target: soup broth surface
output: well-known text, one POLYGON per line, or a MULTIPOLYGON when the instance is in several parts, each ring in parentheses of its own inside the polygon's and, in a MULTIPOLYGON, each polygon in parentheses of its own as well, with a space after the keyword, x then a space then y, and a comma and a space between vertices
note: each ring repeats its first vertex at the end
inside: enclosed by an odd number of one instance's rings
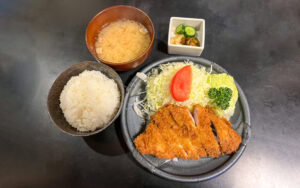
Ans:
POLYGON ((132 20, 123 19, 111 23, 105 27, 99 32, 98 37, 95 44, 96 52, 99 58, 106 61, 114 63, 119 63, 128 62, 142 55, 148 48, 151 42, 149 33, 147 29, 141 24, 132 20))

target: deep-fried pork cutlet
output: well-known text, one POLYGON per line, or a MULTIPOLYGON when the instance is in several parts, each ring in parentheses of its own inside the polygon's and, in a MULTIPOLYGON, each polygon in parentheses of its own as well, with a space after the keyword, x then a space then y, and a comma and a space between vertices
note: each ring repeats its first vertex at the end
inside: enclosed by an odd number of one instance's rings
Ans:
POLYGON ((221 154, 219 145, 212 130, 211 126, 211 122, 209 118, 209 114, 210 112, 209 108, 205 108, 200 105, 195 105, 194 108, 194 118, 197 126, 198 134, 199 132, 198 140, 199 138, 201 144, 205 149, 209 157, 217 157, 221 154))
POLYGON ((216 130, 218 137, 221 149, 221 152, 224 154, 230 154, 234 152, 238 149, 241 142, 241 138, 239 134, 233 129, 231 123, 227 120, 226 119, 217 117, 215 114, 211 114, 211 118, 210 118, 216 130))
POLYGON ((206 153, 204 149, 200 143, 199 145, 199 136, 195 125, 194 120, 187 107, 182 107, 174 105, 167 105, 166 107, 171 115, 171 116, 179 127, 180 128, 175 131, 180 141, 180 143, 187 154, 187 158, 197 160, 201 157, 206 157, 206 153))
POLYGON ((231 124, 230 122, 215 115, 209 107, 203 107, 199 105, 194 106, 194 120, 187 107, 183 107, 169 104, 162 107, 153 115, 152 115, 146 131, 138 136, 134 141, 135 144, 138 151, 143 154, 150 154, 160 158, 172 159, 175 157, 197 160, 201 157, 218 157, 222 154, 229 154, 236 151, 240 145, 241 139, 239 135, 231 128, 231 124), (217 133, 217 138, 215 135, 211 127, 211 123, 213 123, 217 133))

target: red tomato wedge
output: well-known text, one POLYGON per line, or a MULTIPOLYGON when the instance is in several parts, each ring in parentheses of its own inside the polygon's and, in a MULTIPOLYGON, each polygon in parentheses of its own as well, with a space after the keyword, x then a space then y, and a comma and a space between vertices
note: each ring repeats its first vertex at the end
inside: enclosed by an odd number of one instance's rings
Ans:
POLYGON ((174 76, 171 83, 170 87, 170 91, 173 98, 177 101, 182 102, 188 99, 189 99, 190 94, 191 90, 192 78, 192 70, 191 65, 187 65, 180 69, 174 76))

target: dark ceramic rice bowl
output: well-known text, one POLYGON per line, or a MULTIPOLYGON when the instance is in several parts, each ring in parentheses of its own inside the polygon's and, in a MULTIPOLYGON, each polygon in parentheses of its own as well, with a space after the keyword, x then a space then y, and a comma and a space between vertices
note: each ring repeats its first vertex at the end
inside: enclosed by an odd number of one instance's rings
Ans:
POLYGON ((48 94, 48 100, 47 102, 49 115, 54 123, 60 130, 73 136, 88 136, 96 134, 102 131, 112 124, 120 114, 122 107, 124 99, 124 87, 121 79, 117 73, 113 69, 108 66, 101 63, 90 61, 85 61, 78 64, 73 65, 59 75, 53 84, 48 94), (94 70, 99 71, 105 75, 109 78, 114 80, 118 86, 120 94, 120 101, 118 109, 110 121, 104 126, 93 131, 85 132, 81 132, 71 126, 66 120, 62 111, 60 107, 60 95, 64 87, 69 80, 72 76, 76 76, 86 70, 94 70))

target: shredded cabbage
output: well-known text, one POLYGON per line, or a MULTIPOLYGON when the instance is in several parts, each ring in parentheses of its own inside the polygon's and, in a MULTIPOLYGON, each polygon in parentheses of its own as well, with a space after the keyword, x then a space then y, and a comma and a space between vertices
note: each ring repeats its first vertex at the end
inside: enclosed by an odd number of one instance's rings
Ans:
POLYGON ((221 74, 211 74, 212 70, 211 66, 209 72, 206 71, 205 68, 194 64, 190 61, 186 61, 184 62, 177 62, 160 65, 158 69, 153 69, 146 79, 147 80, 146 93, 146 102, 142 104, 144 108, 142 111, 149 115, 150 115, 156 111, 161 107, 166 104, 175 104, 181 106, 187 106, 192 111, 194 104, 199 104, 203 106, 210 106, 218 116, 228 119, 233 115, 238 97, 238 91, 235 84, 233 77, 225 73, 221 74), (180 69, 187 65, 191 65, 192 69, 192 84, 191 91, 189 99, 183 102, 179 102, 174 100, 170 92, 170 85, 173 77, 180 69), (208 92, 210 88, 218 88, 221 87, 227 87, 233 90, 232 97, 229 103, 229 108, 225 110, 220 109, 219 107, 214 104, 208 96, 208 92))
POLYGON ((133 104, 133 108, 135 112, 139 117, 144 118, 144 111, 139 108, 139 104, 140 106, 143 102, 143 100, 141 101, 140 102, 137 96, 135 99, 135 102, 133 104))
POLYGON ((147 75, 146 74, 141 72, 137 72, 136 75, 136 76, 145 82, 147 82, 147 75))
POLYGON ((159 69, 162 71, 159 74, 158 69, 154 69, 151 73, 147 80, 146 93, 146 97, 147 101, 144 106, 146 112, 154 112, 156 111, 165 104, 174 104, 182 106, 187 106, 191 111, 194 104, 201 104, 202 106, 206 106, 210 100, 207 94, 210 87, 209 83, 207 81, 209 73, 207 73, 204 67, 200 67, 195 65, 191 62, 179 62, 177 63, 172 63, 160 65, 159 69), (189 99, 183 102, 179 102, 174 100, 170 92, 170 86, 172 79, 176 72, 186 65, 191 65, 192 69, 192 84, 191 91, 189 99))

